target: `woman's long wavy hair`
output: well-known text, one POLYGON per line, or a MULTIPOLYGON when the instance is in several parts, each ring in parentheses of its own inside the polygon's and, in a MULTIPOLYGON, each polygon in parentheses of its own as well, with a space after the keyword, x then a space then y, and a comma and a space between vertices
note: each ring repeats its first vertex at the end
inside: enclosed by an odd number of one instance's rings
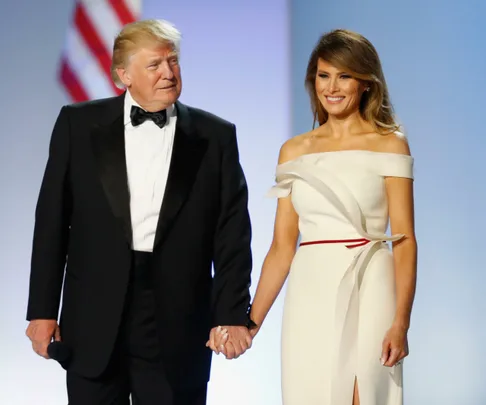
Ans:
POLYGON ((323 35, 320 39, 312 52, 308 63, 305 81, 305 86, 310 96, 312 112, 314 117, 314 127, 317 121, 322 126, 328 119, 328 114, 321 104, 318 98, 315 85, 317 70, 318 60, 322 59, 333 66, 346 72, 356 79, 361 81, 370 89, 364 92, 360 103, 360 112, 362 117, 371 124, 378 133, 385 134, 399 131, 400 127, 396 122, 380 60, 376 49, 366 38, 359 34, 348 30, 338 29, 323 35))

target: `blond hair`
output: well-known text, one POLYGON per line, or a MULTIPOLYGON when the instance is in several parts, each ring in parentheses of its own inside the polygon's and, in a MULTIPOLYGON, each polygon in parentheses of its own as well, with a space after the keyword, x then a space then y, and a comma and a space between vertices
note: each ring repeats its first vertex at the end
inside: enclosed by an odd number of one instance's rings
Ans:
POLYGON ((115 39, 114 43, 111 70, 111 75, 113 82, 120 88, 125 87, 120 80, 116 71, 117 69, 126 67, 128 60, 140 47, 149 43, 158 43, 164 45, 170 44, 179 55, 180 49, 181 34, 172 23, 162 20, 148 19, 150 20, 141 20, 125 25, 115 39))
POLYGON ((369 40, 359 34, 348 30, 338 29, 322 35, 312 52, 308 63, 305 81, 305 86, 310 96, 312 112, 314 117, 314 126, 317 120, 320 126, 328 120, 328 114, 321 104, 318 98, 315 85, 318 61, 320 59, 348 73, 354 78, 363 82, 369 89, 363 95, 360 104, 360 112, 362 117, 373 126, 376 131, 383 134, 399 131, 401 126, 396 122, 380 60, 376 50, 369 40))

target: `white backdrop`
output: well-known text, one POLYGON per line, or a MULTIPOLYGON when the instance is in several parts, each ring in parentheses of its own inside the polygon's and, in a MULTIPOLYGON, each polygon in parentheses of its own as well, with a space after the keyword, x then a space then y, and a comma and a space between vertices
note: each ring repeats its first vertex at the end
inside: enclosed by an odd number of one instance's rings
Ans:
MULTIPOLYGON (((61 105, 69 101, 54 79, 74 1, 60 0, 18 0, 14 2, 2 2, 0 9, 0 50, 8 57, 0 67, 4 80, 0 108, 3 123, 0 135, 0 176, 2 195, 0 202, 1 222, 5 231, 1 233, 0 282, 2 289, 0 296, 0 347, 4 348, 0 366, 0 402, 11 405, 66 405, 64 373, 57 364, 37 357, 32 351, 24 332, 31 243, 35 204, 45 163, 51 130, 61 105), (28 16, 36 18, 26 23, 28 16)), ((288 39, 288 12, 285 0, 251 0, 231 3, 221 0, 181 0, 165 3, 155 0, 143 0, 143 18, 163 18, 174 22, 182 32, 182 72, 184 85, 181 101, 210 111, 237 124, 241 159, 250 188, 250 208, 253 224, 254 276, 253 293, 258 279, 261 264, 271 241, 275 201, 264 197, 265 192, 273 183, 273 175, 280 146, 290 134, 288 39)), ((228 361, 216 355, 209 390, 208 403, 212 405, 224 404, 247 405, 250 397, 255 405, 280 404, 280 366, 279 362, 281 305, 279 301, 250 352, 236 361, 228 361)))

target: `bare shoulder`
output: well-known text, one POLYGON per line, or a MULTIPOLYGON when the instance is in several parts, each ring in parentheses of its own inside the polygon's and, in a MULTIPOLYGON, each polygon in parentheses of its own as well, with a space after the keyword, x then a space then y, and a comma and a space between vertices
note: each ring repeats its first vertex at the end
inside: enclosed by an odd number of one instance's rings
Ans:
POLYGON ((407 155, 411 155, 409 144, 406 135, 400 132, 396 132, 389 134, 385 135, 381 135, 380 146, 381 151, 383 152, 401 154, 407 155))
POLYGON ((301 134, 303 135, 298 135, 291 138, 285 142, 282 146, 280 150, 279 159, 279 165, 289 161, 293 160, 297 158, 306 152, 308 141, 309 134, 301 134))

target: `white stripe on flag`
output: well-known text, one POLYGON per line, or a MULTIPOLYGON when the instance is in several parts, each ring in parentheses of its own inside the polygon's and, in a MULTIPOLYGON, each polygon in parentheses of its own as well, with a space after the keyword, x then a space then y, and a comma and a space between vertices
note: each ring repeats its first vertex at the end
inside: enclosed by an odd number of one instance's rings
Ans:
POLYGON ((85 90, 90 99, 109 97, 114 95, 112 88, 106 76, 101 69, 95 56, 93 56, 75 27, 74 25, 69 31, 67 37, 67 45, 65 49, 65 56, 67 62, 85 90))
POLYGON ((128 9, 129 9, 136 20, 139 20, 141 15, 142 9, 142 0, 124 0, 125 4, 126 4, 128 9))
POLYGON ((80 0, 80 3, 83 4, 85 11, 90 21, 104 45, 111 58, 115 37, 122 28, 120 23, 111 5, 106 0, 94 2, 91 0, 80 0))

